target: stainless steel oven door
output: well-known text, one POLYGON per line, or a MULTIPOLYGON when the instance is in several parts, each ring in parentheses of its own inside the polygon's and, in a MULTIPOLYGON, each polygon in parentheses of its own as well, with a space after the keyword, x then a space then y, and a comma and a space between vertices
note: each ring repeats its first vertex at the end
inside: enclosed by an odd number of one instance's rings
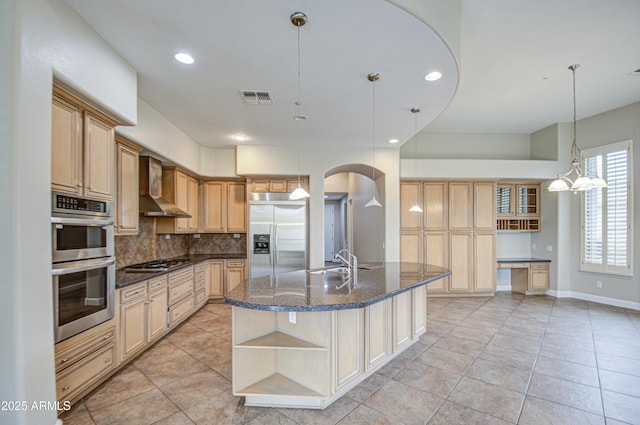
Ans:
POLYGON ((54 310, 54 336, 56 343, 79 333, 112 318, 114 314, 115 268, 115 261, 113 257, 104 258, 53 264, 52 271, 54 310))
POLYGON ((97 219, 52 217, 52 259, 54 263, 65 261, 70 261, 101 257, 114 256, 114 232, 113 221, 110 219, 97 219))

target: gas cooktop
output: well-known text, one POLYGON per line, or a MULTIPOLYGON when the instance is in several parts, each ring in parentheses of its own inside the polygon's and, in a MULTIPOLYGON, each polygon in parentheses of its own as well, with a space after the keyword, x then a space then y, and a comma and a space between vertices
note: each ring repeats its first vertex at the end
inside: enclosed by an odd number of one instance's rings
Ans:
POLYGON ((126 272, 152 272, 167 271, 175 267, 183 264, 189 261, 189 259, 181 258, 176 258, 172 259, 160 259, 128 266, 123 270, 126 272))

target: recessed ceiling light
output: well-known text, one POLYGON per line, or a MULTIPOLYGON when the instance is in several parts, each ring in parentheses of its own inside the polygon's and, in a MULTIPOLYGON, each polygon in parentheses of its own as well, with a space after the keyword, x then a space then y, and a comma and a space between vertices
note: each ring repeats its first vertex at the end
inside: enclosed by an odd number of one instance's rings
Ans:
POLYGON ((387 142, 389 143, 392 144, 396 144, 400 141, 397 139, 391 139, 387 142))
POLYGON ((435 81, 439 80, 442 76, 442 73, 438 71, 434 71, 427 73, 424 77, 424 79, 427 81, 435 81))
POLYGON ((232 135, 232 138, 237 141, 245 141, 249 139, 249 137, 243 134, 236 134, 232 135))
POLYGON ((180 62, 184 64, 193 64, 195 61, 193 57, 186 53, 182 52, 174 55, 175 59, 180 62))

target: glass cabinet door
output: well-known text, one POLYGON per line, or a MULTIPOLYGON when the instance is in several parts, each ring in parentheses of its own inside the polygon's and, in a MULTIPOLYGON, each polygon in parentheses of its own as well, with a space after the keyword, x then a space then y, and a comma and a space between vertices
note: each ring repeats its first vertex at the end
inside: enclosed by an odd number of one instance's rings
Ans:
POLYGON ((518 185, 517 188, 517 215, 524 216, 539 215, 538 207, 539 207, 538 199, 539 197, 539 187, 532 185, 518 185))
POLYGON ((498 185, 496 188, 496 212, 499 217, 506 217, 514 215, 513 200, 513 185, 498 185))

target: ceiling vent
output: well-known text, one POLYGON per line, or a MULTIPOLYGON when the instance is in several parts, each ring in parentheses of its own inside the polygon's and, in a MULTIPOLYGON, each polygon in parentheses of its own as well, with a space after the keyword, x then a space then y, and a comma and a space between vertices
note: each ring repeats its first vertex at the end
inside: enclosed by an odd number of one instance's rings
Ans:
POLYGON ((243 100, 245 104, 250 105, 272 105, 273 101, 271 96, 269 92, 265 91, 256 91, 240 90, 241 95, 243 100))

